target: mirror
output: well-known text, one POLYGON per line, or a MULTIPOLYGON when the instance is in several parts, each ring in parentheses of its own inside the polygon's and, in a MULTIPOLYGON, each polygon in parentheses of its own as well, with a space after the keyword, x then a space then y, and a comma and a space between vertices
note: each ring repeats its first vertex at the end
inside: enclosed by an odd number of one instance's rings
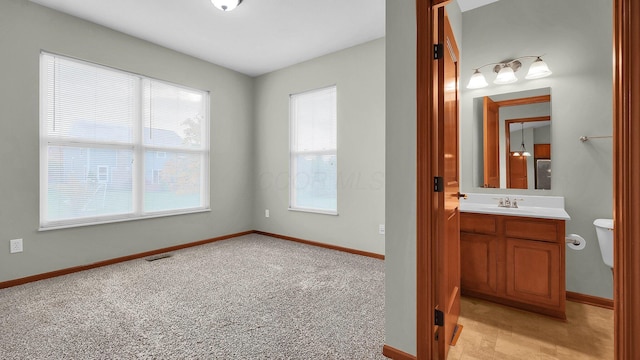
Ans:
POLYGON ((537 89, 475 98, 473 103, 476 127, 482 134, 477 136, 476 155, 479 182, 477 186, 487 188, 514 189, 528 189, 551 190, 551 99, 550 88, 537 89))

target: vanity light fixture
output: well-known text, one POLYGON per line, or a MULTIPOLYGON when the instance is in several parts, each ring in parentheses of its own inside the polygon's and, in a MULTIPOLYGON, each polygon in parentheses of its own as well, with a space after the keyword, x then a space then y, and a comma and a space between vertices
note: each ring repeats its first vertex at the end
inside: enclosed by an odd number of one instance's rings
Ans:
POLYGON ((484 76, 480 71, 480 69, 490 65, 493 66, 493 70, 497 75, 494 81, 495 84, 508 84, 516 82, 518 79, 515 74, 522 66, 521 59, 531 58, 535 58, 529 69, 525 79, 536 79, 545 77, 552 74, 547 64, 542 60, 541 56, 523 56, 515 59, 497 63, 492 63, 486 64, 474 69, 474 72, 467 86, 468 89, 476 89, 488 86, 488 84, 484 76))
POLYGON ((514 68, 512 66, 516 63, 512 63, 505 65, 499 65, 501 68, 497 73, 496 79, 494 80, 494 84, 508 84, 516 82, 518 80, 515 74, 514 68))
POLYGON ((212 4, 217 8, 223 11, 231 11, 241 4, 243 0, 211 0, 212 4))
POLYGON ((475 69, 474 73, 473 74, 470 79, 469 83, 467 87, 469 89, 475 89, 482 88, 488 86, 488 84, 484 76, 480 73, 479 69, 475 69))
POLYGON ((535 61, 531 64, 528 72, 524 79, 536 79, 545 77, 551 75, 552 73, 545 62, 538 56, 535 61))
POLYGON ((513 156, 521 156, 528 157, 532 155, 526 150, 524 142, 524 122, 522 122, 521 125, 521 147, 519 152, 517 151, 513 153, 513 156))

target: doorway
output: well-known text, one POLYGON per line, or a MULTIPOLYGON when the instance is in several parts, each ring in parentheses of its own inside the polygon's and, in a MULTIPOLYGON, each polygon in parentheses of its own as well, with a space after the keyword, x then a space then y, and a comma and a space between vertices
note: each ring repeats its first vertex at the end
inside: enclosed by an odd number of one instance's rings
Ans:
MULTIPOLYGON (((614 218, 616 222, 614 235, 617 240, 614 251, 616 270, 614 277, 615 329, 615 359, 640 358, 640 344, 634 341, 633 334, 640 333, 640 250, 636 240, 640 238, 640 145, 640 91, 640 3, 630 0, 614 0, 614 115, 614 218)), ((428 200, 432 190, 428 185, 439 174, 428 156, 418 163, 417 220, 417 359, 444 358, 444 354, 437 353, 438 344, 434 337, 434 317, 433 306, 436 302, 436 284, 440 281, 437 269, 440 255, 434 247, 434 239, 438 209, 428 200)), ((418 67, 417 99, 418 109, 418 149, 434 146, 428 141, 441 142, 427 125, 420 127, 421 123, 430 123, 438 110, 434 100, 441 89, 433 88, 434 76, 431 49, 438 30, 435 26, 433 16, 437 8, 445 5, 446 0, 416 1, 418 47, 417 51, 418 67)))

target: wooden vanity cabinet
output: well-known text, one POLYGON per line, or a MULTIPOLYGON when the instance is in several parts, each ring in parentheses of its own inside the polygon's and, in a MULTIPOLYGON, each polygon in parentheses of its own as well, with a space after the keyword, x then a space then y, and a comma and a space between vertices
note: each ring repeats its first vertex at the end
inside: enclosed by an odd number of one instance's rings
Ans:
POLYGON ((566 320, 565 309, 565 221, 561 220, 469 213, 461 213, 460 224, 461 234, 460 238, 461 258, 461 294, 484 299, 566 320))

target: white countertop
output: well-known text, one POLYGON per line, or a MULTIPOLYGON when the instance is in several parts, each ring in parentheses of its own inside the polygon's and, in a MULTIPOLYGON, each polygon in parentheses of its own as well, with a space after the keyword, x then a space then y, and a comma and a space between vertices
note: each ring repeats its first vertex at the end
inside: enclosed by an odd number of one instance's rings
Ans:
POLYGON ((487 194, 467 193, 467 199, 460 199, 460 212, 466 212, 502 215, 553 219, 570 220, 570 217, 564 208, 564 197, 556 196, 541 196, 519 195, 493 194, 487 194), (498 206, 499 198, 508 198, 512 201, 517 198, 518 208, 507 208, 498 206))

